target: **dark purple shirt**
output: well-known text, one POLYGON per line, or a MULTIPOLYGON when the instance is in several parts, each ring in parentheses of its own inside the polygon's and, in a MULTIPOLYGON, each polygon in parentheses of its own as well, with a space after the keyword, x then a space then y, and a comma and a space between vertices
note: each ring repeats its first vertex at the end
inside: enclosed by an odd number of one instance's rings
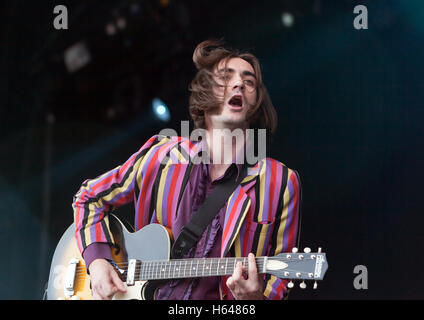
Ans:
MULTIPOLYGON (((172 225, 172 232, 176 240, 181 230, 189 221, 192 215, 200 206, 216 185, 224 181, 237 169, 237 175, 240 174, 241 165, 232 164, 221 177, 212 182, 209 175, 209 164, 201 164, 194 165, 189 179, 185 189, 177 212, 176 219, 172 225)), ((161 300, 165 299, 170 300, 220 300, 219 285, 220 277, 206 277, 202 278, 195 278, 171 280, 160 287, 156 292, 155 298, 161 300)), ((187 256, 198 258, 209 257, 219 257, 220 253, 222 233, 222 228, 224 221, 226 204, 219 211, 211 223, 204 232, 196 247, 189 252, 187 256)), ((84 250, 84 259, 87 266, 96 258, 101 258, 112 259, 108 245, 100 243, 93 243, 84 250)))

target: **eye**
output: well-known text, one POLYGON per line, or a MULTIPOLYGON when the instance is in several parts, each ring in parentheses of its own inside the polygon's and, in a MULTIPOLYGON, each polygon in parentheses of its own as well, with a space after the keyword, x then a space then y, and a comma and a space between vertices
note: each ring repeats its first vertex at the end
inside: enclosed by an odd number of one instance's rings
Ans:
POLYGON ((223 79, 227 81, 231 79, 232 75, 228 73, 226 73, 223 75, 223 79))
POLYGON ((230 80, 231 79, 231 75, 227 73, 221 73, 219 74, 218 75, 218 79, 222 80, 226 82, 230 80))
POLYGON ((255 82, 254 81, 249 79, 245 79, 244 82, 246 85, 250 86, 254 86, 255 84, 255 82))

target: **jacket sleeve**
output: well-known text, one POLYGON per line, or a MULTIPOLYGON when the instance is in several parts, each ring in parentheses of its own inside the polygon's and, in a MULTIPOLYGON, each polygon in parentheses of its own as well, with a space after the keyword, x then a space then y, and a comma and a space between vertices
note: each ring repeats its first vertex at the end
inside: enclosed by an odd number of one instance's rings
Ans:
POLYGON ((108 214, 115 208, 130 202, 134 199, 134 192, 138 172, 145 156, 152 147, 158 140, 158 136, 153 136, 135 153, 123 164, 105 173, 94 179, 85 180, 73 199, 72 205, 74 214, 75 232, 78 247, 81 253, 92 243, 103 243, 114 244, 114 240, 109 228, 109 221, 108 214))
MULTIPOLYGON (((301 189, 300 180, 296 171, 287 168, 286 182, 285 187, 280 194, 281 204, 278 208, 279 211, 276 216, 274 227, 275 236, 271 237, 270 248, 270 255, 274 256, 284 252, 291 252, 293 247, 297 246, 300 230, 300 217, 301 189)), ((265 299, 277 300, 286 298, 288 293, 287 280, 283 280, 272 275, 266 278, 264 294, 265 299)))

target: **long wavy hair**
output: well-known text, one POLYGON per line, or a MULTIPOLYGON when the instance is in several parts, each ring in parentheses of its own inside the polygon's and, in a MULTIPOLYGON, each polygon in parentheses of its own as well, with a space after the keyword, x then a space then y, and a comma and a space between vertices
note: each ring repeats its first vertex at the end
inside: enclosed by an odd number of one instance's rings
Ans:
POLYGON ((197 45, 193 54, 193 61, 198 71, 188 87, 191 93, 189 100, 189 112, 194 124, 195 129, 200 128, 205 129, 205 112, 213 112, 219 108, 223 101, 215 96, 213 90, 214 86, 221 86, 214 79, 214 70, 223 59, 226 64, 232 58, 240 58, 250 63, 255 72, 257 81, 257 100, 255 105, 248 110, 247 115, 247 119, 252 129, 266 129, 267 135, 272 136, 277 126, 277 114, 267 91, 263 83, 260 65, 258 60, 253 54, 246 52, 242 52, 237 49, 230 49, 226 47, 223 40, 206 40, 197 45))

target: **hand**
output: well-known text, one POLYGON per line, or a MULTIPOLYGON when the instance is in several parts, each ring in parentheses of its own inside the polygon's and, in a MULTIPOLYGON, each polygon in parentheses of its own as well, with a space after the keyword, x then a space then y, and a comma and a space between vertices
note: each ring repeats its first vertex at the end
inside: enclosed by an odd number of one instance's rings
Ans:
POLYGON ((126 292, 126 287, 119 277, 115 269, 107 260, 103 259, 96 259, 89 265, 90 279, 91 279, 92 295, 93 299, 98 300, 110 300, 117 291, 126 292))
POLYGON ((241 262, 238 262, 234 271, 231 277, 229 277, 226 283, 228 287, 231 291, 233 295, 236 300, 263 300, 264 281, 263 277, 258 274, 254 253, 250 253, 248 256, 248 278, 244 280, 243 273, 245 269, 241 262))

